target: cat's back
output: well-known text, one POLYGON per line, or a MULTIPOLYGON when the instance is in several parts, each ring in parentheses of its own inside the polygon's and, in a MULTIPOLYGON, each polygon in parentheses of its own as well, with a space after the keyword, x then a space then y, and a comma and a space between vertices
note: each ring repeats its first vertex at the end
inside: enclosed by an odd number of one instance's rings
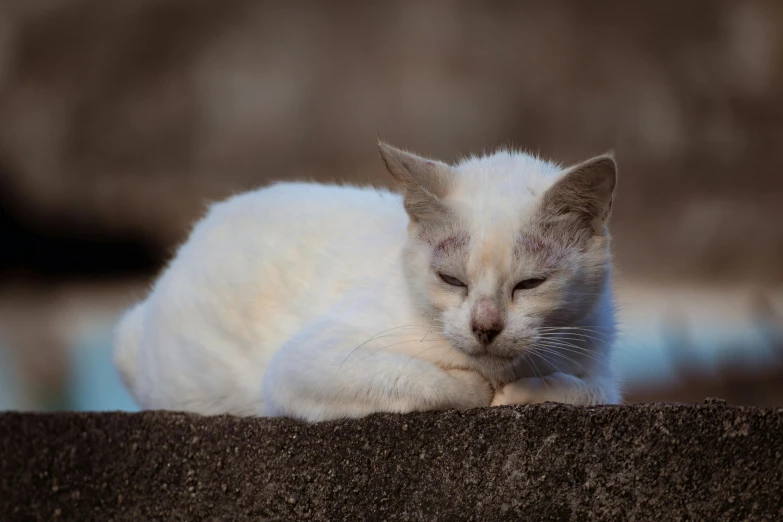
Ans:
POLYGON ((289 222, 288 218, 297 218, 293 225, 299 227, 303 220, 314 218, 325 224, 322 219, 350 222, 352 217, 359 216, 376 220, 392 219, 400 223, 406 223, 400 195, 384 189, 349 185, 327 184, 311 182, 280 182, 269 186, 242 193, 211 205, 210 210, 202 223, 223 221, 227 218, 232 220, 250 218, 254 226, 279 224, 289 222))
POLYGON ((197 387, 188 380, 173 383, 164 377, 172 361, 186 362, 194 375, 210 375, 217 390, 246 371, 256 375, 279 346, 306 324, 328 310, 345 293, 383 276, 394 267, 406 237, 407 220, 399 195, 384 190, 311 183, 281 183, 235 196, 212 205, 155 283, 148 297, 126 313, 116 332, 115 360, 128 385, 146 395, 137 397, 146 405, 161 405, 159 397, 169 397, 197 387), (146 385, 135 385, 138 374, 145 378, 146 385), (169 386, 178 391, 164 392, 161 387, 169 386))
POLYGON ((381 189, 311 183, 279 183, 271 186, 235 196, 225 201, 212 205, 207 215, 194 229, 190 239, 183 247, 179 257, 188 257, 190 248, 199 250, 197 259, 212 264, 211 256, 217 256, 224 262, 252 262, 258 267, 277 263, 282 260, 291 268, 298 264, 315 265, 328 260, 330 265, 338 267, 346 262, 354 269, 355 256, 360 248, 366 257, 378 249, 398 248, 404 240, 407 221, 399 195, 381 189))
MULTIPOLYGON (((282 305, 290 301, 298 289, 313 288, 316 284, 328 291, 330 284, 347 276, 359 278, 380 268, 386 258, 395 258, 404 241, 407 222, 399 195, 381 189, 307 183, 281 183, 235 196, 212 206, 207 214, 194 228, 189 238, 179 251, 156 287, 164 287, 168 284, 193 288, 200 280, 214 284, 222 282, 229 288, 251 288, 253 296, 271 296, 282 305)), ((238 295, 225 296, 234 302, 238 295)))
POLYGON ((260 341, 285 338, 302 323, 323 312, 348 289, 380 274, 395 263, 405 239, 407 222, 399 195, 384 190, 310 183, 283 183, 232 197, 212 206, 205 217, 198 223, 169 266, 156 283, 147 302, 155 310, 146 316, 164 319, 173 314, 208 322, 260 341))

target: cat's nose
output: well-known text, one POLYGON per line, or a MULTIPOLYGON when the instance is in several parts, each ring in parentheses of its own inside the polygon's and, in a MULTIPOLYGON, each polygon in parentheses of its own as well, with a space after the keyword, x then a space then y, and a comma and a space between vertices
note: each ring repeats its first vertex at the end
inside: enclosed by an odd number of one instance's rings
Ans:
POLYGON ((482 345, 487 346, 502 332, 504 325, 501 310, 493 300, 488 298, 483 298, 478 300, 473 310, 471 320, 471 328, 474 335, 482 345))
POLYGON ((501 324, 485 325, 480 325, 474 322, 471 326, 474 336, 484 345, 488 345, 501 333, 503 328, 501 324))

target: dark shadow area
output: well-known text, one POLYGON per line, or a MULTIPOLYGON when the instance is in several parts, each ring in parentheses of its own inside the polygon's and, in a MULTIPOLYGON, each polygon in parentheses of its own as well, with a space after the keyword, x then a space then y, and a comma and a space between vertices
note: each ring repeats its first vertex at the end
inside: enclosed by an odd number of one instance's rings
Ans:
POLYGON ((44 220, 19 210, 24 208, 24 200, 7 180, 6 169, 0 162, 0 236, 2 243, 0 250, 0 278, 23 275, 27 277, 51 279, 114 279, 118 277, 152 274, 163 262, 165 251, 144 238, 101 231, 99 226, 93 227, 72 223, 68 219, 44 220))

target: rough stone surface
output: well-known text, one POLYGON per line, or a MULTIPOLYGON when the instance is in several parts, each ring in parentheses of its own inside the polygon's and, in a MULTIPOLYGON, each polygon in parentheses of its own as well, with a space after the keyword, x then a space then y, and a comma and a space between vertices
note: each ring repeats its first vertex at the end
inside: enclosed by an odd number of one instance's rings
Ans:
POLYGON ((0 414, 0 520, 450 520, 783 520, 783 410, 734 407, 714 401, 700 405, 653 404, 617 407, 579 408, 553 404, 403 415, 374 415, 364 419, 310 425, 291 420, 206 417, 167 412, 127 413, 0 414))

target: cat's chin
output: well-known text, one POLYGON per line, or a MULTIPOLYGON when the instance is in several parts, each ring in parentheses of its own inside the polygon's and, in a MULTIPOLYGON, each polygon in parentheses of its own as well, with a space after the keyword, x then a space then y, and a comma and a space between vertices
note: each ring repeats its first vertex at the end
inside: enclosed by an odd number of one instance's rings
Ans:
POLYGON ((507 364, 511 364, 518 356, 512 356, 495 354, 491 353, 481 353, 470 356, 478 360, 505 362, 507 364))
POLYGON ((486 352, 470 356, 476 366, 482 370, 479 370, 493 380, 506 380, 506 376, 513 375, 513 370, 516 360, 516 356, 499 355, 486 352))

